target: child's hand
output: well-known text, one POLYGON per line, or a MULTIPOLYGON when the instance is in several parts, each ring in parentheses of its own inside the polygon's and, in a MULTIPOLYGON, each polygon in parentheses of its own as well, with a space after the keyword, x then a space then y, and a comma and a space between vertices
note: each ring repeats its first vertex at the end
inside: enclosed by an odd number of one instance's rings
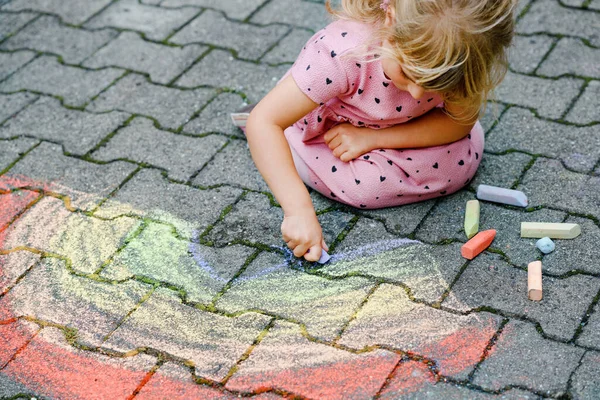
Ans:
POLYGON ((283 238, 287 245, 293 252, 296 257, 303 257, 308 261, 318 261, 321 256, 321 249, 329 250, 324 241, 321 227, 313 210, 309 213, 302 213, 295 215, 286 215, 282 223, 281 228, 283 238))
POLYGON ((343 123, 332 128, 324 135, 324 139, 328 146, 332 151, 334 156, 344 162, 348 162, 361 156, 369 152, 375 148, 375 134, 369 129, 356 127, 349 123, 343 123))

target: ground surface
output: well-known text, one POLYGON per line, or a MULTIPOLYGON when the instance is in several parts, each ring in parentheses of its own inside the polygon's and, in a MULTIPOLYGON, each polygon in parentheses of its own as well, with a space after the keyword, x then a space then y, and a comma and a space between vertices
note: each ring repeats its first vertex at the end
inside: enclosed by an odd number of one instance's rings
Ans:
POLYGON ((292 397, 318 399, 443 399, 600 398, 600 175, 600 0, 541 0, 521 1, 509 76, 498 91, 497 121, 490 115, 483 120, 487 132, 486 155, 475 181, 467 189, 446 198, 394 209, 364 212, 337 205, 317 194, 312 195, 335 259, 323 268, 294 261, 280 247, 279 228, 281 214, 252 163, 242 134, 230 125, 227 113, 262 97, 290 65, 303 42, 328 21, 322 2, 301 0, 93 0, 0 0, 0 381, 0 398, 89 399, 227 399, 241 396, 265 399, 292 397), (464 205, 480 182, 525 191, 531 203, 527 209, 482 203, 481 228, 499 230, 491 249, 470 263, 460 257, 464 205), (520 221, 577 222, 584 232, 575 240, 557 241, 557 251, 544 257, 535 247, 535 240, 519 238, 520 221), (538 258, 544 262, 544 300, 536 304, 526 299, 526 264, 538 258))

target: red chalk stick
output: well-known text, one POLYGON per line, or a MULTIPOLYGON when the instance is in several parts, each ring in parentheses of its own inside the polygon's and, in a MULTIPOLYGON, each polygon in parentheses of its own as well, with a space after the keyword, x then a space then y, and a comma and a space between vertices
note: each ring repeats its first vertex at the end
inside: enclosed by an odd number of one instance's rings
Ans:
POLYGON ((496 235, 496 230, 490 229, 492 230, 488 230, 480 232, 470 240, 461 247, 461 255, 465 258, 472 260, 478 255, 490 246, 494 239, 496 235))

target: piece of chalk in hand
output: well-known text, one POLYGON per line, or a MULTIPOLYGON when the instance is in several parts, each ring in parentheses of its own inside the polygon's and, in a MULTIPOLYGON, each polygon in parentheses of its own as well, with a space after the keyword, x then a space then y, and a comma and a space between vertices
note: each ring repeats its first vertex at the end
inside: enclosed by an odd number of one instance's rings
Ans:
POLYGON ((324 264, 328 262, 331 258, 331 257, 323 248, 322 250, 322 254, 319 260, 318 261, 319 264, 324 264))
POLYGON ((555 245, 553 241, 548 237, 545 237, 540 239, 536 242, 536 246, 542 253, 547 254, 548 254, 555 250, 555 245))

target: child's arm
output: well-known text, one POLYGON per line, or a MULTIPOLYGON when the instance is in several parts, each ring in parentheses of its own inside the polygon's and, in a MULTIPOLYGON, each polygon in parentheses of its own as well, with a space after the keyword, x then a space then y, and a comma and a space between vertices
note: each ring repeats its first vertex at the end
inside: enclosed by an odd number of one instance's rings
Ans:
POLYGON ((296 170, 288 143, 283 133, 284 129, 288 127, 317 107, 298 87, 291 75, 277 85, 251 112, 246 125, 246 133, 253 160, 284 211, 284 220, 282 224, 282 236, 296 257, 304 257, 310 261, 317 261, 321 255, 321 248, 327 249, 323 239, 322 230, 315 213, 310 196, 296 170))

